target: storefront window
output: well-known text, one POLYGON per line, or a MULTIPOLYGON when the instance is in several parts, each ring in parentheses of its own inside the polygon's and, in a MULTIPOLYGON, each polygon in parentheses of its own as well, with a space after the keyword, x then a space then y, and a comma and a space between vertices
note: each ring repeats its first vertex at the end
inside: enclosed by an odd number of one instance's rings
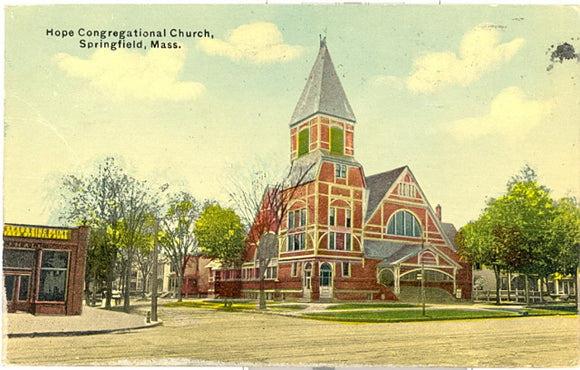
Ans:
POLYGON ((19 295, 18 300, 21 301, 25 301, 28 299, 29 283, 30 279, 29 275, 21 275, 20 278, 19 295))
POLYGON ((66 287, 68 266, 69 252, 61 251, 52 251, 46 250, 42 252, 42 258, 40 276, 40 280, 38 298, 39 301, 54 302, 64 302, 66 297, 66 287))
POLYGON ((11 301, 13 298, 13 294, 16 276, 14 275, 4 275, 4 282, 6 293, 6 297, 7 301, 11 301))
POLYGON ((32 269, 34 261, 34 250, 16 249, 6 248, 3 252, 3 267, 8 268, 16 268, 20 269, 23 268, 28 269, 32 269))

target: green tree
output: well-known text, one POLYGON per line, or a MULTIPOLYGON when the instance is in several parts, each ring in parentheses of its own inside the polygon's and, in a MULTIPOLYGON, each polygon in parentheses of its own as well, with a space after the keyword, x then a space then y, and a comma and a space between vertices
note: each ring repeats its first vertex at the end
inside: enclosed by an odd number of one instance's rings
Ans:
POLYGON ((63 223, 89 226, 91 230, 90 242, 87 253, 87 264, 85 282, 87 291, 93 291, 93 300, 97 288, 103 283, 106 289, 106 307, 111 308, 112 283, 115 278, 115 267, 118 251, 118 233, 109 232, 121 221, 122 217, 119 206, 120 198, 124 188, 124 174, 122 169, 114 158, 107 158, 103 163, 99 164, 95 172, 87 176, 67 175, 61 179, 61 192, 62 204, 59 217, 63 223))
POLYGON ((465 260, 479 267, 487 267, 493 270, 496 280, 496 303, 500 305, 500 274, 504 271, 511 270, 508 261, 510 258, 509 248, 514 244, 509 238, 515 236, 515 232, 495 222, 490 206, 483 213, 478 220, 469 223, 460 229, 456 237, 456 242, 458 246, 458 254, 465 260))
POLYGON ((120 242, 119 247, 120 261, 122 268, 123 290, 123 303, 125 312, 129 312, 130 308, 131 278, 132 272, 134 268, 135 256, 139 253, 148 253, 153 248, 154 226, 155 219, 153 206, 155 201, 151 199, 141 199, 142 205, 132 210, 127 214, 127 218, 122 220, 119 230, 120 234, 120 242))
POLYGON ((166 213, 159 221, 159 232, 158 236, 159 244, 164 254, 176 268, 177 280, 177 300, 182 302, 182 286, 183 276, 186 268, 185 261, 186 256, 200 253, 197 247, 197 240, 194 233, 195 221, 199 218, 201 210, 201 205, 191 194, 184 192, 169 196, 166 213))
POLYGON ((139 249, 135 256, 135 264, 138 270, 141 274, 142 280, 142 284, 141 297, 145 298, 147 293, 150 282, 150 276, 152 272, 153 268, 153 257, 154 257, 152 249, 139 249))
MULTIPOLYGON (((195 228, 194 233, 198 241, 198 246, 208 257, 218 261, 222 266, 223 269, 228 269, 235 268, 241 260, 242 253, 244 249, 245 234, 239 217, 232 209, 223 209, 218 205, 208 205, 204 209, 200 217, 195 223, 195 228)), ((226 307, 228 305, 226 300, 226 307)))
POLYGON ((580 209, 575 199, 566 197, 561 199, 556 203, 555 210, 555 216, 552 222, 551 229, 552 242, 557 248, 558 253, 553 265, 554 271, 562 275, 572 275, 576 276, 579 262, 580 234, 580 209))
POLYGON ((513 184, 506 194, 495 201, 490 208, 496 228, 503 228, 511 231, 509 235, 505 235, 504 242, 506 246, 505 255, 506 264, 514 270, 526 274, 536 274, 542 277, 546 277, 554 271, 552 266, 556 252, 554 243, 550 243, 551 225, 554 215, 554 204, 547 190, 535 181, 529 182, 517 182, 513 184))
POLYGON ((493 269, 496 276, 497 303, 499 303, 499 272, 518 272, 526 275, 533 274, 545 279, 549 275, 554 272, 554 264, 559 253, 558 246, 553 241, 552 223, 555 215, 554 204, 547 189, 537 183, 535 171, 526 165, 519 174, 509 180, 507 193, 499 198, 489 200, 486 208, 478 220, 466 226, 459 231, 461 235, 458 239, 460 248, 459 253, 464 258, 473 263, 484 265, 493 269))
POLYGON ((96 172, 85 177, 73 175, 65 176, 62 181, 62 193, 63 200, 62 219, 69 223, 90 226, 92 234, 87 263, 87 281, 105 275, 106 295, 106 307, 111 307, 111 295, 116 265, 120 264, 125 298, 124 307, 127 312, 130 304, 129 290, 131 269, 135 252, 141 248, 150 248, 152 239, 152 221, 158 211, 158 194, 165 190, 165 186, 155 191, 144 181, 140 181, 126 174, 114 158, 107 158, 103 163, 98 165, 96 172))

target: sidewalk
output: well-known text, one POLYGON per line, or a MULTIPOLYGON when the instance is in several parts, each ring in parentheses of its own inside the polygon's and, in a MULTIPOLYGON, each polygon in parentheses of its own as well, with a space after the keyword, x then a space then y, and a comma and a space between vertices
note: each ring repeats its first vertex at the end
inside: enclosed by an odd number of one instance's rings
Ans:
POLYGON ((161 322, 150 323, 146 323, 146 316, 137 314, 129 314, 121 312, 111 311, 99 308, 83 306, 83 310, 81 315, 71 316, 49 315, 34 315, 27 313, 3 313, 2 321, 3 333, 10 338, 17 337, 62 336, 71 336, 99 334, 118 332, 153 327, 161 324, 161 322))

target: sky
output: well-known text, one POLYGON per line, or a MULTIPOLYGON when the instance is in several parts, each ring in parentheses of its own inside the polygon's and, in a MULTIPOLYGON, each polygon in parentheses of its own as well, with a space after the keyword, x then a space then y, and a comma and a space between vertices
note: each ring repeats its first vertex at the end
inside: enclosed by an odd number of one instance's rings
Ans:
POLYGON ((579 58, 554 62, 549 59, 558 46, 567 43, 580 51, 580 7, 568 6, 540 6, 318 5, 13 5, 5 8, 4 171, 4 222, 58 226, 59 181, 66 174, 89 174, 107 157, 116 157, 130 175, 154 184, 169 183, 171 191, 187 190, 200 199, 215 199, 225 204, 234 183, 260 169, 281 177, 290 162, 289 121, 317 54, 320 34, 327 37, 327 46, 357 120, 355 131, 355 158, 363 165, 366 176, 408 165, 432 206, 442 205, 444 221, 460 227, 479 216, 488 199, 506 192, 506 184, 526 163, 536 170, 540 183, 551 189, 553 197, 580 196, 579 158, 580 126, 579 58), (135 29, 142 34, 124 38, 127 43, 142 42, 143 48, 86 47, 91 43, 118 41, 119 36, 93 37, 91 31, 115 32, 135 29), (194 31, 196 37, 171 37, 171 30, 194 31), (166 30, 167 36, 145 36, 143 32, 166 30), (154 40, 173 48, 153 48, 154 40))

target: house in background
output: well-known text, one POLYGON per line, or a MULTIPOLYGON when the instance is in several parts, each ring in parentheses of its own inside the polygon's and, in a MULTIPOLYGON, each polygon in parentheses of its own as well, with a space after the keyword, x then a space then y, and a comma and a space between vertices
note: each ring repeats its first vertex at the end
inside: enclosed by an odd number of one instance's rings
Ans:
MULTIPOLYGON (((157 269, 157 278, 158 292, 161 294, 167 293, 175 291, 177 284, 175 278, 175 274, 170 263, 165 258, 161 257, 157 269)), ((152 291, 152 270, 147 279, 143 279, 143 274, 135 263, 132 270, 131 283, 131 288, 130 290, 132 295, 140 295, 144 291, 149 295, 152 291)), ((121 282, 116 282, 119 287, 121 282)))
POLYGON ((322 38, 318 55, 290 122, 291 171, 283 186, 284 213, 279 221, 280 208, 276 209, 266 196, 247 240, 245 258, 241 270, 221 270, 216 265, 212 271, 216 295, 228 295, 257 298, 262 283, 267 298, 312 301, 349 300, 395 300, 416 297, 421 278, 431 290, 440 292, 452 299, 471 299, 471 266, 459 260, 453 241, 455 228, 441 221, 441 208, 433 209, 410 168, 405 166, 367 177, 363 167, 355 158, 354 138, 356 119, 333 65, 324 39, 322 38), (258 250, 260 237, 269 231, 278 236, 278 255, 265 266, 265 282, 260 282, 258 250), (264 220, 272 219, 267 230, 263 230, 264 220))
POLYGON ((182 295, 186 297, 189 296, 193 296, 198 297, 207 296, 211 288, 210 281, 211 269, 207 267, 211 262, 210 259, 202 255, 191 255, 185 257, 185 268, 182 285, 182 295))

